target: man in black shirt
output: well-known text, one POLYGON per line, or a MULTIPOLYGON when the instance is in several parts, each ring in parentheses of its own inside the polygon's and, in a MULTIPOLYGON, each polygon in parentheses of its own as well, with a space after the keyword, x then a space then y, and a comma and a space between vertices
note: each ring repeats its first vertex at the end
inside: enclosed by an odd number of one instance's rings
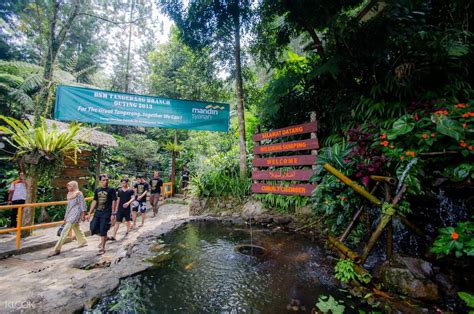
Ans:
POLYGON ((111 224, 111 218, 112 212, 115 212, 116 204, 116 193, 114 189, 109 187, 108 184, 109 179, 106 174, 101 174, 99 177, 100 183, 100 187, 95 190, 94 194, 94 198, 90 206, 89 212, 87 216, 88 222, 95 209, 95 214, 90 224, 91 235, 98 234, 100 237, 99 251, 96 255, 101 255, 105 253, 105 246, 107 238, 107 233, 111 224))
POLYGON ((181 180, 181 184, 183 192, 183 200, 186 200, 188 191, 189 177, 189 171, 185 165, 183 168, 181 180))
POLYGON ((153 209, 153 218, 157 215, 159 207, 159 202, 161 190, 163 183, 162 179, 161 179, 158 171, 154 171, 152 179, 150 181, 151 190, 150 193, 150 203, 153 209))
POLYGON ((138 203, 138 206, 133 208, 132 209, 133 224, 132 228, 134 228, 136 225, 138 211, 140 211, 142 220, 140 227, 144 225, 146 209, 146 198, 147 192, 150 190, 149 185, 145 180, 143 175, 139 175, 138 177, 138 181, 134 186, 135 193, 135 197, 138 203))
POLYGON ((129 180, 124 177, 121 181, 121 188, 117 189, 117 194, 118 198, 117 198, 115 214, 116 216, 116 223, 114 227, 113 234, 109 239, 113 241, 116 240, 116 235, 119 228, 120 223, 125 219, 127 226, 127 230, 125 236, 127 236, 129 232, 130 228, 131 214, 131 204, 135 199, 134 194, 134 190, 129 187, 128 184, 129 180))

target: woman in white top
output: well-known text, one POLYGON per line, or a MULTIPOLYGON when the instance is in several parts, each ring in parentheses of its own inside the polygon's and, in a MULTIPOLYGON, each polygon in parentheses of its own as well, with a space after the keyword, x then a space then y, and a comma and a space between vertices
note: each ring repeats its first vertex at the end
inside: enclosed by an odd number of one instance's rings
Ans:
POLYGON ((66 239, 68 234, 71 229, 74 231, 79 247, 86 246, 87 244, 84 234, 80 229, 79 222, 85 220, 86 205, 84 197, 82 193, 79 189, 77 181, 72 181, 67 184, 68 193, 67 198, 68 202, 64 220, 65 224, 60 237, 54 248, 54 251, 47 256, 54 256, 59 254, 62 246, 66 239))

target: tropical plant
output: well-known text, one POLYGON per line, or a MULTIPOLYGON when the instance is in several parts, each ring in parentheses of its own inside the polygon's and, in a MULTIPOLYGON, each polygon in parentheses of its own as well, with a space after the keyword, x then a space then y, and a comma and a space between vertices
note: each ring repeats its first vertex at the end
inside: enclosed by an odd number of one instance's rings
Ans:
POLYGON ((345 307, 342 301, 340 301, 336 300, 332 295, 326 296, 324 295, 319 297, 317 301, 316 306, 322 313, 343 314, 345 311, 345 307))
MULTIPOLYGON (((10 117, 0 116, 0 118, 6 125, 0 127, 0 131, 7 135, 6 141, 16 149, 15 154, 10 158, 20 161, 25 167, 27 179, 27 202, 36 202, 37 186, 40 176, 51 179, 63 167, 64 157, 76 162, 77 158, 77 154, 87 145, 80 141, 79 135, 82 141, 89 135, 81 131, 80 125, 76 123, 71 123, 66 130, 61 130, 53 123, 50 128, 43 117, 40 121, 40 125, 35 127, 29 120, 20 121, 10 117)), ((34 217, 34 211, 25 209, 23 225, 29 225, 33 223, 34 217)), ((47 220, 47 214, 45 210, 42 213, 42 221, 47 220)))
POLYGON ((471 294, 466 292, 458 292, 458 296, 462 299, 471 310, 470 309, 469 314, 473 314, 474 312, 473 308, 474 310, 474 295, 471 294))
POLYGON ((371 276, 367 273, 363 274, 359 274, 359 273, 355 271, 353 261, 350 259, 339 259, 334 269, 335 271, 335 278, 343 282, 348 282, 352 280, 358 280, 363 283, 368 284, 371 280, 371 276))
POLYGON ((431 252, 437 254, 438 258, 448 255, 454 252, 455 257, 460 257, 465 255, 470 256, 474 256, 474 223, 471 221, 466 221, 464 222, 460 222, 454 227, 447 227, 439 229, 439 234, 432 246, 431 252))

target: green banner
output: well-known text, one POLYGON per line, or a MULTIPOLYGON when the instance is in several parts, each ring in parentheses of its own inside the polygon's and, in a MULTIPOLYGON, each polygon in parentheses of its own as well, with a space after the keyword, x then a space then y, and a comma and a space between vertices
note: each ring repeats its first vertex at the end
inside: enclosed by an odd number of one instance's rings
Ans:
POLYGON ((229 128, 229 105, 219 103, 173 99, 140 95, 70 86, 58 86, 56 93, 56 104, 54 118, 59 120, 121 125, 183 129, 194 130, 223 131, 227 132, 229 128))

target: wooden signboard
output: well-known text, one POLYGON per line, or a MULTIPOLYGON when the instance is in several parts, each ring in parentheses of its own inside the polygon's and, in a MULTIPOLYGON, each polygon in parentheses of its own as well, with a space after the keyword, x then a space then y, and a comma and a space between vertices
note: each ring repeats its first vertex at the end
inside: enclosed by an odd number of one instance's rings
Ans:
POLYGON ((306 140, 302 140, 279 143, 254 147, 253 150, 254 154, 262 154, 282 152, 293 151, 306 150, 310 150, 319 148, 318 139, 308 139, 306 140))
POLYGON ((313 171, 309 169, 303 170, 296 170, 274 171, 254 171, 252 174, 252 179, 257 180, 289 180, 308 181, 311 177, 313 175, 313 171))
POLYGON ((259 183, 253 183, 251 189, 253 193, 266 193, 288 195, 296 195, 311 196, 312 191, 316 188, 316 184, 301 184, 285 186, 279 185, 271 185, 259 183))
POLYGON ((91 176, 91 174, 88 168, 64 168, 61 172, 60 177, 77 178, 83 177, 87 177, 91 176))
POLYGON ((273 130, 272 131, 256 134, 252 136, 253 141, 258 141, 268 139, 272 139, 290 136, 308 133, 315 132, 317 131, 317 126, 316 122, 310 122, 308 123, 291 126, 285 128, 273 130))
POLYGON ((311 196, 312 191, 317 185, 306 183, 298 184, 291 184, 286 186, 277 184, 275 185, 268 184, 264 181, 304 181, 308 182, 314 173, 313 169, 260 170, 258 167, 282 167, 305 166, 315 166, 317 158, 316 149, 320 148, 316 134, 317 128, 316 117, 315 113, 311 113, 311 122, 279 129, 253 135, 254 146, 253 151, 255 157, 252 163, 254 168, 252 174, 253 184, 251 188, 253 193, 271 194, 294 195, 311 196), (311 133, 310 138, 263 145, 259 145, 261 140, 269 140, 297 135, 305 134, 311 133), (276 154, 286 152, 302 151, 303 150, 311 150, 311 155, 298 155, 261 158, 261 154, 276 154), (263 179, 263 183, 258 181, 263 179))
POLYGON ((276 157, 264 158, 254 158, 252 162, 254 167, 264 167, 285 166, 294 166, 309 165, 313 165, 316 163, 317 157, 316 155, 297 155, 293 156, 276 157))

